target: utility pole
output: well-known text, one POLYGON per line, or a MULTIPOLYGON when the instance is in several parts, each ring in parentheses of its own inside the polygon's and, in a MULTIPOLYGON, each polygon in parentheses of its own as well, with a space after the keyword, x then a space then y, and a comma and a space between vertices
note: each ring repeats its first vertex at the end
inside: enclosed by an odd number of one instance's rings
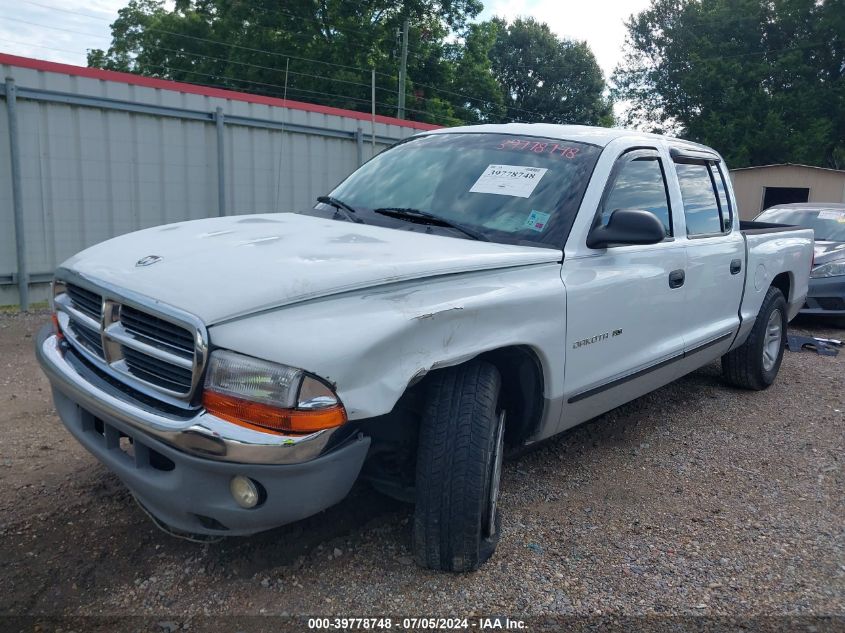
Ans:
POLYGON ((407 63, 408 47, 409 21, 406 17, 403 24, 401 61, 399 75, 398 111, 397 116, 400 119, 404 119, 405 111, 405 90, 407 63))

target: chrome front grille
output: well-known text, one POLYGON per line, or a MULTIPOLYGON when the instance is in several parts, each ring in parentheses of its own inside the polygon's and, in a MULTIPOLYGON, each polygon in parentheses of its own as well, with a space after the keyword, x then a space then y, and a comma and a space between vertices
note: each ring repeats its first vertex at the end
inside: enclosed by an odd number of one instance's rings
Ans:
POLYGON ((186 393, 190 390, 192 382, 192 370, 176 366, 138 351, 126 346, 120 346, 129 373, 140 379, 162 388, 179 393, 186 393))
POLYGON ((91 329, 72 320, 69 326, 69 330, 77 340, 100 359, 104 359, 104 355, 101 336, 98 330, 91 329))
POLYGON ((98 322, 100 321, 101 315, 102 296, 96 293, 72 284, 67 284, 67 293, 74 308, 98 322))
POLYGON ((188 330, 165 320, 133 308, 124 304, 120 310, 119 318, 127 332, 150 344, 189 358, 193 355, 195 346, 193 334, 188 330))
POLYGON ((62 331, 71 345, 90 361, 131 387, 167 402, 185 407, 191 407, 207 357, 207 333, 202 323, 195 317, 182 311, 155 303, 155 307, 148 307, 146 298, 101 284, 94 284, 87 280, 62 281, 60 277, 56 282, 53 301, 62 331))

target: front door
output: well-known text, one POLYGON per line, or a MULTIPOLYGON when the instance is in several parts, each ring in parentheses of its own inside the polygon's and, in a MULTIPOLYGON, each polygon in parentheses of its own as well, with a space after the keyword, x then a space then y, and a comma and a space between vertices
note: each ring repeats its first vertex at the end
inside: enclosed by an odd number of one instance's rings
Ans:
POLYGON ((656 150, 637 149, 624 153, 617 159, 601 201, 595 222, 605 222, 616 209, 643 209, 654 213, 664 224, 666 238, 658 244, 611 246, 605 249, 586 249, 574 257, 566 257, 562 267, 562 276, 567 295, 565 393, 561 430, 608 410, 672 380, 672 363, 682 358, 684 349, 683 326, 686 292, 683 275, 686 265, 685 241, 675 239, 666 178, 666 159, 656 150))

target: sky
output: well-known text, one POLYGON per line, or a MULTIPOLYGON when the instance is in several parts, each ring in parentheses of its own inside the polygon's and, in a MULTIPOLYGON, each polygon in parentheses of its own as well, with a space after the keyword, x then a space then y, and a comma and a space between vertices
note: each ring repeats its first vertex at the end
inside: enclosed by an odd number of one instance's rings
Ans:
POLYGON ((77 65, 86 66, 86 50, 92 48, 107 48, 110 42, 110 24, 117 16, 117 11, 124 6, 128 0, 0 0, 0 52, 77 65))
MULTIPOLYGON (((92 48, 107 48, 110 41, 109 26, 128 0, 0 0, 0 51, 24 56, 86 66, 86 50, 92 48)), ((479 19, 501 16, 510 20, 522 16, 530 16, 547 23, 557 35, 571 39, 587 41, 608 79, 621 57, 625 33, 624 22, 631 14, 642 10, 649 4, 649 0, 484 0, 485 8, 479 19)))
POLYGON ((569 39, 587 42, 595 55, 607 80, 623 56, 622 51, 625 35, 624 23, 631 14, 640 12, 650 4, 650 0, 484 0, 485 9, 480 17, 484 20, 494 16, 503 17, 511 21, 517 17, 529 16, 548 24, 553 32, 559 36, 569 39))

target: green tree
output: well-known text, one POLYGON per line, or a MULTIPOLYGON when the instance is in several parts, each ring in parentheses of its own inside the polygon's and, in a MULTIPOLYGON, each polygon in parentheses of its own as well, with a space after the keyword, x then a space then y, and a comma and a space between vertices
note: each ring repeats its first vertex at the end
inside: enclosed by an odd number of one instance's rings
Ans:
POLYGON ((611 102, 604 96, 605 84, 600 67, 586 42, 577 42, 558 38, 547 25, 530 18, 519 18, 510 24, 499 18, 494 18, 493 23, 496 28, 496 39, 490 51, 493 75, 500 84, 506 109, 505 118, 509 120, 560 123, 575 123, 592 125, 612 123, 611 102))
POLYGON ((687 138, 719 148, 733 167, 788 162, 843 168, 845 156, 845 4, 840 0, 652 0, 651 7, 628 20, 627 53, 624 61, 614 73, 614 97, 631 103, 627 122, 657 131, 674 131, 687 138))
POLYGON ((287 94, 289 98, 366 111, 370 108, 370 68, 376 68, 378 113, 396 115, 400 42, 397 35, 406 17, 410 23, 407 94, 408 117, 440 123, 456 123, 456 111, 465 114, 467 100, 461 90, 452 95, 437 88, 454 84, 455 60, 445 37, 452 33, 468 33, 471 42, 477 37, 468 22, 482 10, 480 0, 442 0, 436 4, 424 0, 348 2, 343 0, 290 0, 282 4, 275 0, 177 0, 170 10, 162 0, 131 0, 112 25, 112 43, 108 51, 92 50, 87 61, 92 66, 276 96, 287 94), (415 85, 413 78, 421 78, 424 85, 415 85))
POLYGON ((499 122, 505 117, 504 95, 493 73, 490 52, 496 41, 498 25, 491 21, 469 25, 463 40, 450 46, 446 56, 451 62, 451 74, 449 78, 449 89, 456 116, 466 122, 499 122))

